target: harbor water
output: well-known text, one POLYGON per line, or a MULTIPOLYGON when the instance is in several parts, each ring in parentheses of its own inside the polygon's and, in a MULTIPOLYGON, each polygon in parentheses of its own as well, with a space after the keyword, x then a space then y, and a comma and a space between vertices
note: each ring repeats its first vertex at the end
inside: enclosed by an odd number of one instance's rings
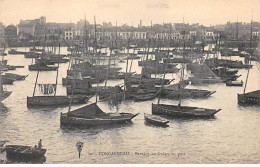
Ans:
MULTIPOLYGON (((19 68, 14 71, 9 72, 29 76, 23 81, 15 81, 13 85, 7 85, 3 87, 12 92, 11 96, 0 103, 0 140, 8 140, 8 144, 16 144, 34 146, 41 138, 43 146, 47 151, 45 155, 46 159, 37 161, 32 163, 260 163, 260 110, 259 106, 239 106, 237 103, 237 93, 243 93, 244 87, 228 87, 223 83, 195 86, 190 85, 187 87, 217 91, 208 98, 198 99, 186 99, 182 100, 182 105, 195 106, 222 110, 216 114, 214 118, 208 119, 182 119, 170 118, 169 127, 160 127, 147 124, 144 120, 144 113, 151 113, 152 103, 157 103, 157 98, 153 100, 142 102, 127 101, 122 103, 117 110, 116 108, 110 108, 106 102, 98 102, 99 106, 106 112, 121 112, 140 113, 131 122, 121 125, 87 128, 65 127, 60 127, 60 112, 64 113, 68 111, 68 107, 47 108, 27 108, 26 101, 27 96, 32 96, 37 71, 28 71, 28 65, 32 63, 32 59, 27 59, 22 55, 7 55, 4 59, 8 60, 8 64, 13 65, 24 65, 24 68, 19 68), (79 140, 84 143, 80 158, 79 160, 76 144, 79 140)), ((253 67, 250 71, 246 92, 252 91, 260 89, 260 62, 252 62, 253 67)), ((58 82, 57 95, 66 95, 66 88, 61 85, 62 81, 62 77, 66 77, 66 71, 70 63, 60 64, 58 82)), ((38 83, 55 83, 57 71, 39 72, 38 83)), ((245 83, 248 69, 239 69, 238 74, 242 76, 237 80, 241 80, 245 83)), ((140 74, 141 69, 138 65, 138 60, 133 60, 132 70, 140 74)), ((161 103, 168 104, 178 104, 178 100, 160 99, 161 103)), ((109 80, 107 84, 112 85, 121 84, 124 80, 109 80)), ((172 74, 167 74, 167 79, 175 78, 176 80, 172 82, 177 84, 178 75, 172 74)), ((124 69, 121 70, 125 72, 126 62, 117 64, 124 69)), ((6 161, 6 154, 1 152, 0 159, 6 161)), ((61 53, 67 53, 66 48, 62 47, 61 53)), ((71 107, 74 109, 85 105, 75 105, 71 107)), ((36 87, 36 95, 40 95, 38 87, 36 87)), ((232 57, 231 60, 242 59, 239 57, 232 57)), ((93 97, 88 104, 95 101, 95 97, 93 97)), ((25 163, 23 162, 11 161, 11 163, 25 163)), ((24 50, 24 48, 19 48, 19 50, 24 50)))

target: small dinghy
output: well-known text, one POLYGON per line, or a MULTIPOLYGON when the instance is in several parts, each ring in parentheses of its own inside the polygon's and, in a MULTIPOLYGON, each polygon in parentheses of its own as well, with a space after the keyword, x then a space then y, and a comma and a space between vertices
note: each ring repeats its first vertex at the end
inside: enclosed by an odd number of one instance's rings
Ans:
POLYGON ((146 122, 153 124, 164 126, 166 126, 169 121, 169 120, 156 115, 148 114, 145 113, 144 116, 146 122))
POLYGON ((44 156, 45 152, 46 154, 46 149, 40 148, 42 149, 31 147, 32 146, 15 145, 6 145, 5 149, 6 151, 7 156, 23 157, 26 158, 36 158, 44 156))

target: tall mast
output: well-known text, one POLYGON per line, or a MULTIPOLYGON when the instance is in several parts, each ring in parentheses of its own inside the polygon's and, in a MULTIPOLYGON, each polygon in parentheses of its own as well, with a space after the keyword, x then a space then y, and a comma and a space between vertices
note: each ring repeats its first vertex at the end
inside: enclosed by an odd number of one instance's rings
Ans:
MULTIPOLYGON (((98 52, 95 51, 95 54, 97 54, 98 58, 98 62, 97 66, 98 68, 97 83, 96 98, 96 104, 97 104, 99 89, 99 79, 100 75, 99 77, 100 73, 100 56, 101 55, 96 53, 98 52)), ((96 35, 96 19, 94 15, 95 30, 95 42, 96 40, 97 42, 96 35)), ((97 47, 96 41, 95 43, 95 50, 96 50, 96 45, 97 47)))
MULTIPOLYGON (((180 93, 179 101, 179 105, 181 105, 181 101, 182 91, 182 87, 184 75, 184 64, 182 61, 181 68, 181 76, 179 86, 179 92, 180 90, 179 95, 180 93)), ((183 34, 183 53, 182 51, 183 56, 183 60, 185 60, 185 37, 184 22, 184 17, 183 19, 183 26, 182 30, 183 34)))
POLYGON ((96 19, 94 15, 94 36, 95 40, 94 38, 95 43, 94 48, 95 46, 94 50, 95 48, 95 53, 97 53, 97 44, 96 31, 96 19))
MULTIPOLYGON (((55 91, 54 96, 56 96, 57 88, 58 77, 59 65, 59 55, 58 58, 58 66, 56 78, 56 85, 55 83, 56 88, 55 91)), ((59 52, 58 52, 60 56, 60 42, 59 44, 59 52)))
MULTIPOLYGON (((163 78, 161 84, 161 88, 159 94, 158 101, 158 105, 160 102, 161 94, 163 87, 166 73, 166 68, 165 68, 163 78)), ((169 47, 168 50, 168 54, 167 58, 169 59, 169 47)), ((167 67, 168 66, 168 62, 167 60, 165 67, 167 67)))
POLYGON ((236 37, 238 41, 238 15, 237 17, 236 30, 236 37))
POLYGON ((117 49, 117 20, 116 23, 116 33, 115 46, 116 44, 115 48, 117 49))
MULTIPOLYGON (((84 33, 85 42, 86 56, 88 53, 88 34, 86 22, 86 15, 85 17, 84 29, 83 33, 84 33)), ((84 39, 83 40, 84 42, 84 39)))
MULTIPOLYGON (((124 91, 126 91, 126 81, 128 70, 128 58, 127 56, 126 70, 124 81, 124 91)), ((128 54, 129 54, 129 44, 130 40, 128 38, 128 47, 127 51, 128 49, 128 54)), ((128 56, 129 56, 129 55, 128 55, 128 56)))
MULTIPOLYGON (((110 52, 108 66, 107 73, 105 83, 105 92, 106 90, 107 82, 109 73, 110 71, 111 58, 112 50, 114 49, 111 49, 110 52)), ((112 48, 113 46, 113 40, 112 42, 112 48)))
POLYGON ((34 97, 37 83, 39 74, 39 69, 40 63, 38 63, 38 69, 35 83, 34 87, 33 96, 34 97))
MULTIPOLYGON (((246 80, 245 86, 243 92, 245 94, 247 84, 249 75, 250 67, 248 69, 246 80)), ((251 29, 250 42, 250 55, 251 53, 251 48, 252 34, 252 25, 253 21, 251 19, 251 29)), ((249 60, 250 63, 249 64, 251 65, 251 60, 249 60)))
POLYGON ((2 78, 1 74, 2 70, 2 64, 0 64, 0 93, 2 94, 3 91, 2 78))

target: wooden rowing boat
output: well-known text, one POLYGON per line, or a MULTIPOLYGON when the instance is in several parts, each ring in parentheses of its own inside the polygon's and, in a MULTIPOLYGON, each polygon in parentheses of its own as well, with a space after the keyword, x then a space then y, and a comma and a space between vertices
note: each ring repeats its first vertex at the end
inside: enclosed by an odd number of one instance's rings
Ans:
POLYGON ((163 126, 167 125, 168 122, 169 124, 169 120, 156 115, 148 114, 144 113, 144 117, 146 122, 153 124, 159 125, 163 125, 163 126))
POLYGON ((6 151, 7 156, 14 156, 28 158, 35 158, 44 156, 44 154, 45 154, 47 150, 45 149, 34 149, 30 146, 16 145, 6 145, 5 149, 6 151))

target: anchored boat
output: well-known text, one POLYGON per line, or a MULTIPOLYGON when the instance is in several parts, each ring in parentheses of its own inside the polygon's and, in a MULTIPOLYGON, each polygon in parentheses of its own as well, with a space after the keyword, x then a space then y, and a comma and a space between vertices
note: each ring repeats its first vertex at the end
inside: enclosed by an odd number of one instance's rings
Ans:
POLYGON ((34 158, 43 157, 47 150, 42 148, 40 149, 34 149, 34 148, 30 146, 16 145, 6 145, 5 148, 7 156, 11 156, 27 158, 34 158))
POLYGON ((166 126, 167 124, 168 122, 169 124, 169 120, 156 115, 153 115, 144 113, 144 117, 146 122, 157 125, 166 126))
POLYGON ((73 111, 69 111, 68 113, 61 113, 60 117, 60 121, 61 125, 69 125, 88 126, 86 127, 93 126, 115 124, 121 123, 128 122, 132 119, 138 115, 139 114, 123 113, 106 113, 101 110, 97 105, 98 104, 95 103, 88 105, 73 111))

